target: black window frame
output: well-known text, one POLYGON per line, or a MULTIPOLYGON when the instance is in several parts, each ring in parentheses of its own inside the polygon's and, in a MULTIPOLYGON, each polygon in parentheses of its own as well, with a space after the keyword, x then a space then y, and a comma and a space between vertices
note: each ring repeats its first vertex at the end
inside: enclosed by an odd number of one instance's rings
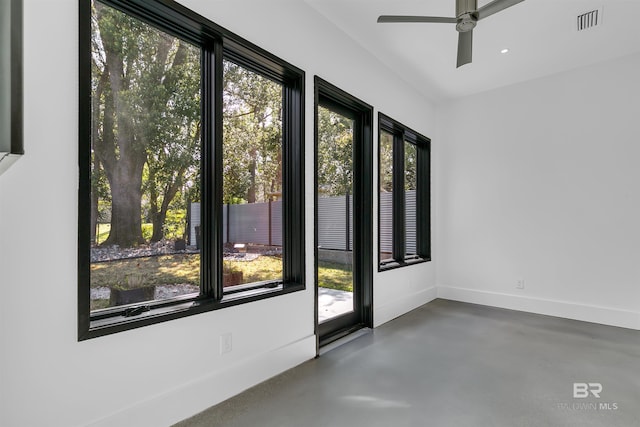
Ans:
POLYGON ((321 347, 340 338, 346 334, 362 327, 373 327, 373 254, 371 249, 373 245, 373 221, 371 217, 373 210, 373 107, 316 75, 314 81, 314 189, 319 187, 317 168, 318 160, 316 156, 318 148, 318 109, 322 106, 354 120, 353 176, 360 179, 354 179, 353 210, 363 215, 363 219, 355 222, 353 229, 353 245, 352 250, 354 254, 353 281, 358 290, 354 294, 354 311, 346 315, 342 315, 322 324, 318 323, 318 244, 319 240, 318 229, 318 192, 314 190, 314 301, 316 346, 317 350, 321 347))
POLYGON ((304 121, 305 72, 296 67, 171 0, 99 0, 104 4, 128 14, 158 29, 196 45, 201 49, 202 91, 202 143, 201 178, 202 189, 201 210, 201 287, 199 296, 188 295, 166 300, 139 304, 139 310, 131 311, 131 306, 116 307, 91 314, 90 307, 90 233, 91 96, 91 1, 79 0, 79 133, 78 274, 78 337, 79 341, 179 318, 303 290, 306 288, 305 279, 304 121), (283 280, 246 285, 233 292, 223 292, 222 264, 223 236, 222 221, 213 219, 222 217, 223 73, 223 58, 283 85, 283 280))
POLYGON ((392 258, 383 260, 380 255, 381 241, 380 229, 381 225, 380 215, 381 201, 380 190, 378 190, 378 271, 384 271, 416 264, 431 261, 431 196, 430 161, 431 143, 430 139, 380 112, 378 116, 378 183, 381 178, 381 143, 382 133, 386 132, 392 135, 393 164, 392 235, 392 258), (417 162, 416 179, 417 183, 416 196, 416 254, 406 257, 406 218, 404 182, 405 174, 404 162, 405 156, 405 143, 413 144, 416 148, 417 154, 417 162))

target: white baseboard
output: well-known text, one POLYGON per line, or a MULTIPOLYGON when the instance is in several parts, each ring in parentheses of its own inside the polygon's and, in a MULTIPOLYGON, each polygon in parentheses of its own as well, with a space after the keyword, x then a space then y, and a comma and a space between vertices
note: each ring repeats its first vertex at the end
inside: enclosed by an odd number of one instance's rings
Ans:
POLYGON ((424 289, 414 294, 404 295, 400 298, 390 301, 383 305, 374 307, 374 327, 377 327, 425 304, 437 298, 437 287, 430 287, 432 288, 424 289))
POLYGON ((437 297, 444 299, 490 306, 558 317, 595 323, 632 329, 640 330, 640 312, 628 310, 624 310, 607 307, 588 305, 564 301, 544 299, 526 296, 508 294, 445 286, 439 285, 437 289, 437 297))
POLYGON ((125 426, 148 427, 169 426, 194 415, 247 389, 315 357, 316 353, 316 337, 312 335, 284 347, 243 360, 233 366, 205 375, 201 378, 164 393, 134 404, 88 425, 91 427, 102 427, 125 426))

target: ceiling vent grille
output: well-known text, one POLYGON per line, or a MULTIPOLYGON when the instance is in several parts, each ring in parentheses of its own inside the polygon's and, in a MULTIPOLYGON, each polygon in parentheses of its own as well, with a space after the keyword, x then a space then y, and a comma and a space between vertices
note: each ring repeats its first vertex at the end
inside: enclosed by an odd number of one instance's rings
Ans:
POLYGON ((602 25, 602 18, 603 14, 602 12, 602 8, 583 13, 577 16, 577 31, 581 31, 596 27, 602 25))

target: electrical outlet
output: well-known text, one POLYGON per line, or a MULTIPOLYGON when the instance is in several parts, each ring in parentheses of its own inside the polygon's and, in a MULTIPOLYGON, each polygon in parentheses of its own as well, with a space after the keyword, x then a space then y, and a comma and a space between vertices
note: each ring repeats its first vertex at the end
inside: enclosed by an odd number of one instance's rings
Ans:
POLYGON ((232 334, 230 333, 225 333, 221 335, 220 336, 220 354, 223 354, 228 353, 232 351, 232 334))
POLYGON ((525 280, 523 279, 518 279, 516 283, 516 288, 519 289, 524 289, 525 287, 525 280))

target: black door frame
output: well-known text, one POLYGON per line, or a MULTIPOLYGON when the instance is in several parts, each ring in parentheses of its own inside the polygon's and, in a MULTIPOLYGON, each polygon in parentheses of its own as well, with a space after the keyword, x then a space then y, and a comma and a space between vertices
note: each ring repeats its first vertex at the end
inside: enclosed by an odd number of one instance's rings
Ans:
POLYGON ((373 107, 347 93, 315 75, 314 80, 314 298, 316 347, 318 352, 320 347, 363 327, 372 327, 373 323, 373 163, 373 107), (353 231, 353 271, 354 291, 354 312, 339 316, 334 319, 319 324, 318 319, 318 188, 317 164, 318 134, 318 110, 319 104, 354 120, 353 187, 353 211, 358 213, 359 220, 354 222, 353 231))

